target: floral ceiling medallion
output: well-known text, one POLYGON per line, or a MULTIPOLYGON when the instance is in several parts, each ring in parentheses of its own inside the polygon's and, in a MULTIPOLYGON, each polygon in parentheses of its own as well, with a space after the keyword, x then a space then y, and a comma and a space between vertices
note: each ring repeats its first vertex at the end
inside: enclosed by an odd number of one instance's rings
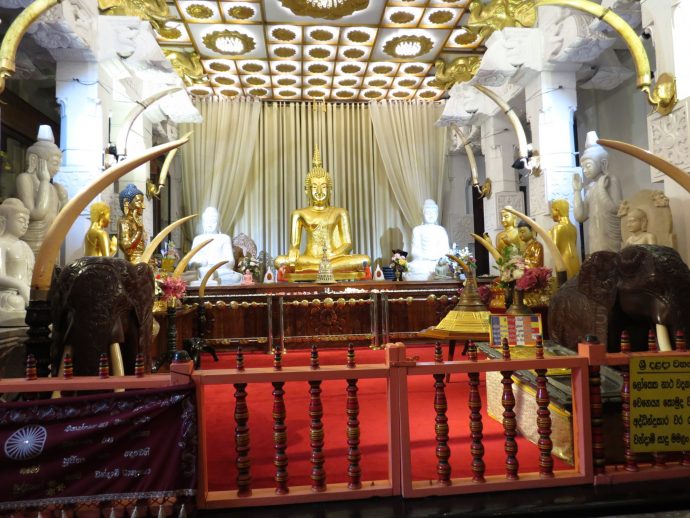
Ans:
POLYGON ((197 4, 192 4, 186 8, 187 14, 192 17, 198 19, 207 19, 212 17, 214 13, 212 9, 205 5, 197 4))
POLYGON ((229 9, 228 11, 228 15, 233 18, 241 20, 245 20, 250 18, 255 15, 255 11, 251 7, 245 6, 237 6, 229 9))
POLYGON ((312 18, 316 18, 332 20, 339 19, 343 17, 351 15, 357 11, 365 9, 369 6, 369 0, 280 0, 281 4, 290 10, 297 16, 307 16, 312 18))
POLYGON ((427 53, 432 50, 434 44, 432 40, 425 36, 406 35, 392 38, 384 44, 383 51, 390 56, 396 58, 414 58, 427 53))
POLYGON ((238 55, 245 54, 254 50, 256 46, 254 39, 247 35, 236 31, 226 29, 221 31, 212 31, 203 36, 203 43, 209 49, 221 54, 228 55, 238 55))

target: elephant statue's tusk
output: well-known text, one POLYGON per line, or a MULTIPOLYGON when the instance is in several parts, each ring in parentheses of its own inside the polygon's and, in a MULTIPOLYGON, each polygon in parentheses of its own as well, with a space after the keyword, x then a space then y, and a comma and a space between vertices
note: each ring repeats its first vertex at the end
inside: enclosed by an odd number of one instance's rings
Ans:
POLYGON ((37 255, 31 285, 32 290, 48 292, 50 286, 58 252, 67 233, 78 216, 92 200, 96 196, 115 181, 129 172, 152 159, 187 142, 187 139, 182 138, 151 148, 143 154, 121 162, 110 168, 67 203, 54 220, 44 239, 37 255))
POLYGON ((465 274, 468 279, 471 275, 471 272, 469 266, 463 261, 459 258, 451 254, 446 254, 446 258, 447 257, 457 263, 463 270, 465 274))
POLYGON ((14 20, 5 34, 0 47, 0 93, 4 92, 5 86, 5 79, 13 74, 16 68, 16 55, 19 44, 29 26, 35 22, 44 12, 57 5, 62 0, 35 0, 25 7, 21 12, 14 20))
POLYGON ((653 93, 650 92, 652 77, 648 56, 637 33, 627 22, 610 9, 588 0, 537 0, 534 7, 547 6, 563 6, 573 8, 595 16, 609 25, 617 32, 627 45, 635 63, 637 79, 636 84, 639 89, 647 94, 648 100, 660 114, 665 115, 671 112, 676 102, 676 90, 675 79, 671 74, 665 73, 659 76, 653 93))
POLYGON ((462 142, 467 154, 468 160, 470 167, 473 187, 477 188, 480 193, 480 198, 483 197, 490 198, 491 194, 491 180, 487 179, 483 187, 479 185, 477 165, 475 156, 470 144, 463 131, 455 124, 450 124, 451 129, 455 132, 462 142))
POLYGON ((228 263, 228 259, 215 264, 205 275, 202 280, 200 284, 199 291, 199 298, 202 299, 205 295, 206 286, 208 281, 216 270, 227 263, 228 263))
MULTIPOLYGON (((158 181, 158 185, 155 185, 147 179, 147 186, 146 192, 148 200, 159 195, 161 189, 165 184, 166 179, 173 160, 176 155, 179 148, 175 148, 167 154, 161 169, 161 173, 158 181)), ((190 131, 181 137, 188 139, 194 133, 190 131)))
POLYGON ((166 227, 157 234, 155 238, 151 241, 142 254, 140 258, 139 262, 144 263, 148 263, 160 244, 161 244, 164 238, 174 230, 188 221, 196 217, 196 213, 179 219, 166 227))
POLYGON ((663 352, 672 351, 672 347, 669 335, 668 329, 665 325, 661 324, 656 324, 656 335, 659 351, 663 352))
POLYGON ((173 273, 173 277, 179 278, 186 268, 191 258, 199 252, 203 248, 213 241, 213 238, 204 241, 192 249, 180 260, 178 264, 175 268, 173 273))
POLYGON ((478 242, 483 245, 486 250, 491 254, 494 260, 498 261, 501 257, 500 252, 493 246, 489 240, 484 237, 478 235, 474 233, 471 233, 471 236, 478 242))
POLYGON ((681 169, 658 156, 653 154, 646 150, 628 143, 617 141, 604 139, 600 139, 596 142, 603 146, 618 150, 634 157, 648 164, 657 169, 673 180, 690 193, 690 176, 681 169))
POLYGON ((556 270, 559 284, 562 284, 567 278, 567 273, 563 276, 563 272, 567 272, 566 265, 562 255, 546 230, 545 230, 532 219, 526 215, 516 210, 510 206, 506 206, 504 209, 520 218, 531 226, 539 235, 541 237, 553 256, 556 264, 556 270))

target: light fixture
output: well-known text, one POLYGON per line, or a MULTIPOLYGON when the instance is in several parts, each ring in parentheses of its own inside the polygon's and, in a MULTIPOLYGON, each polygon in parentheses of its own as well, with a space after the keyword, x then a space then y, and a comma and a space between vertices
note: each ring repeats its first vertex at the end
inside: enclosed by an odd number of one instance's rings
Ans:
POLYGON ((315 18, 333 20, 351 15, 357 11, 363 10, 369 7, 370 0, 280 0, 281 5, 290 10, 294 14, 298 16, 305 16, 315 18))
POLYGON ((307 0, 307 3, 317 8, 322 9, 330 9, 334 8, 339 7, 346 1, 344 0, 307 0))
POLYGON ((395 52, 398 56, 402 56, 406 57, 419 55, 421 48, 421 44, 417 41, 404 41, 397 44, 395 48, 395 52))
POLYGON ((217 47, 224 53, 231 54, 238 54, 242 53, 244 47, 242 41, 238 38, 234 36, 225 36, 219 38, 215 41, 217 47))
POLYGON ((397 36, 386 41, 383 47, 383 51, 390 56, 396 58, 406 58, 417 57, 431 51, 434 46, 434 41, 424 35, 404 35, 397 36))
POLYGON ((204 45, 209 49, 221 54, 228 55, 241 55, 253 51, 256 46, 254 39, 248 35, 237 31, 225 29, 221 31, 216 30, 205 34, 202 39, 204 45))

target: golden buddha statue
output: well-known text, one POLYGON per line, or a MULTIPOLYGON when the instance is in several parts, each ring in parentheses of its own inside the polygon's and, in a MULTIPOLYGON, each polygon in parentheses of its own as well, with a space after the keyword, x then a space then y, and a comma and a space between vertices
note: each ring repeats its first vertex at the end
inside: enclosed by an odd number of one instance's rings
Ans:
POLYGON ((370 258, 365 255, 350 254, 352 247, 349 212, 345 209, 331 206, 330 201, 332 186, 332 180, 329 174, 322 166, 318 145, 314 151, 312 167, 305 179, 305 193, 309 201, 309 207, 298 209, 291 213, 290 247, 287 255, 278 256, 275 261, 276 270, 286 266, 285 279, 291 281, 315 281, 325 248, 336 280, 350 280, 367 278, 365 270, 370 264, 370 258), (300 252, 303 230, 307 238, 304 252, 300 252))
POLYGON ((516 226, 517 220, 516 216, 505 210, 501 210, 501 223, 505 229, 496 235, 496 248, 501 255, 504 249, 511 244, 517 247, 520 251, 524 251, 525 244, 520 239, 516 226))
POLYGON ((577 247, 577 230, 571 222, 569 218, 569 202, 565 199, 558 199, 551 202, 551 215, 553 220, 556 224, 549 230, 549 234, 565 261, 568 278, 571 278, 579 272, 580 264, 577 247))
POLYGON ((544 267, 544 254, 543 245, 537 241, 531 226, 527 223, 521 220, 518 224, 518 233, 520 239, 524 245, 524 250, 522 253, 525 263, 528 268, 539 267, 544 267))
POLYGON ((145 249, 147 240, 147 235, 143 225, 144 195, 134 184, 128 184, 124 190, 120 192, 119 197, 120 206, 124 217, 118 222, 118 236, 119 246, 128 261, 133 262, 138 262, 145 249))
POLYGON ((110 207, 105 202, 96 202, 91 205, 90 214, 91 225, 84 238, 84 256, 114 256, 117 251, 117 239, 114 235, 110 240, 107 230, 110 223, 110 207))

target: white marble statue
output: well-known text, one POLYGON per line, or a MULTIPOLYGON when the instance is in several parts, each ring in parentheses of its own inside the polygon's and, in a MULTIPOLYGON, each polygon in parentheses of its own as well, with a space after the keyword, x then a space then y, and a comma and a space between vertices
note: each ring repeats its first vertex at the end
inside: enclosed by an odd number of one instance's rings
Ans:
POLYGON ((623 247, 634 245, 647 244, 657 244, 656 237, 651 233, 647 231, 648 225, 648 218, 644 211, 636 208, 629 211, 626 217, 626 227, 630 235, 623 244, 623 247))
POLYGON ((449 252, 449 239, 446 230, 441 226, 437 224, 438 214, 438 205, 432 200, 428 199, 424 201, 423 210, 424 224, 416 226, 413 230, 411 250, 411 260, 408 264, 408 272, 404 275, 405 280, 428 280, 433 279, 438 261, 449 252))
POLYGON ((596 142, 598 138, 596 132, 590 131, 587 135, 584 151, 580 159, 587 185, 583 196, 583 182, 581 176, 577 174, 573 175, 574 207, 574 218, 579 222, 589 221, 586 243, 589 254, 602 250, 613 251, 620 250, 621 241, 620 220, 617 214, 622 198, 621 186, 619 180, 614 176, 608 173, 608 152, 596 142))
MULTIPOLYGON (((203 233, 196 236, 193 241, 192 248, 205 241, 212 238, 213 240, 192 257, 189 268, 198 270, 198 279, 190 284, 198 286, 209 269, 219 262, 227 260, 226 264, 217 269, 213 276, 220 280, 220 285, 230 285, 239 284, 242 280, 242 275, 232 269, 235 264, 232 247, 232 241, 229 235, 220 233, 218 227, 219 214, 216 208, 207 206, 202 215, 202 223, 203 233)), ((217 284, 216 280, 210 279, 207 285, 217 284)))
POLYGON ((618 212, 622 237, 623 247, 634 244, 655 244, 677 248, 677 239, 673 229, 673 222, 669 199, 662 191, 645 189, 637 192, 621 202, 618 212))
POLYGON ((20 239, 28 229, 30 212, 18 198, 7 198, 0 206, 0 326, 23 325, 30 292, 30 285, 34 263, 34 254, 28 244, 20 239))
POLYGON ((49 125, 40 125, 36 142, 26 150, 27 165, 27 171, 18 175, 16 180, 17 196, 29 211, 30 217, 28 229, 23 239, 31 248, 34 254, 37 254, 46 232, 63 206, 67 201, 67 193, 64 187, 51 181, 59 169, 62 156, 61 150, 55 145, 52 130, 49 125))

